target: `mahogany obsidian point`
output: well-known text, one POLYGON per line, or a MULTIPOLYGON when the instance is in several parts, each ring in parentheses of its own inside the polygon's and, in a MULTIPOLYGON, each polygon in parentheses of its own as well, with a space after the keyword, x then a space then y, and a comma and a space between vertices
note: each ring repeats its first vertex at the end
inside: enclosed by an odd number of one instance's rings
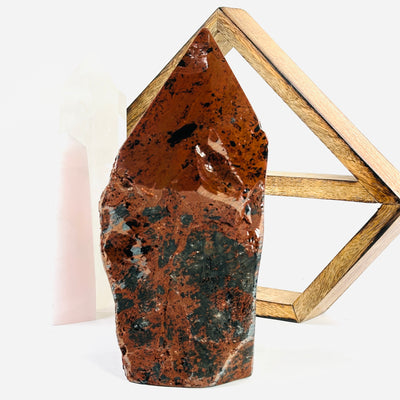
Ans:
POLYGON ((171 386, 199 387, 216 385, 249 376, 252 369, 255 315, 255 295, 263 231, 263 200, 266 171, 267 140, 249 103, 209 31, 202 29, 120 150, 112 171, 110 181, 100 201, 102 255, 115 300, 117 333, 126 375, 132 382, 171 386))

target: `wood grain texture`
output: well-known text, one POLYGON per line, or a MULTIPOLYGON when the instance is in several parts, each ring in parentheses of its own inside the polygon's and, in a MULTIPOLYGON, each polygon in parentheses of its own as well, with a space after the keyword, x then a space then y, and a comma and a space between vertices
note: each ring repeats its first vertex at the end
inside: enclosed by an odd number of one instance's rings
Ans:
POLYGON ((361 183, 370 194, 380 203, 392 204, 399 202, 400 190, 400 174, 329 100, 317 87, 244 10, 227 8, 221 8, 223 13, 218 20, 218 28, 248 62, 273 89, 361 183))
POLYGON ((274 289, 262 287, 258 286, 257 290, 256 313, 259 316, 278 319, 295 322, 298 321, 293 305, 294 302, 302 293, 284 290, 274 289))
POLYGON ((382 205, 374 215, 367 223, 350 241, 334 258, 301 295, 295 300, 294 305, 295 311, 299 321, 311 318, 325 311, 354 281, 388 245, 400 232, 400 206, 386 205, 382 205))
POLYGON ((360 132, 329 100, 246 12, 240 9, 222 8, 216 10, 159 74, 128 108, 127 122, 127 133, 130 134, 186 51, 192 40, 202 27, 208 27, 225 56, 233 46, 310 129, 332 152, 354 176, 340 176, 292 173, 269 173, 266 182, 266 194, 271 195, 376 203, 383 204, 377 212, 317 277, 303 293, 258 287, 256 310, 259 316, 299 322, 316 316, 328 309, 333 303, 400 232, 400 174, 375 148, 360 132))
POLYGON ((265 192, 268 195, 321 199, 338 200, 369 203, 376 203, 376 199, 352 176, 306 174, 304 173, 268 172, 266 181, 265 192))

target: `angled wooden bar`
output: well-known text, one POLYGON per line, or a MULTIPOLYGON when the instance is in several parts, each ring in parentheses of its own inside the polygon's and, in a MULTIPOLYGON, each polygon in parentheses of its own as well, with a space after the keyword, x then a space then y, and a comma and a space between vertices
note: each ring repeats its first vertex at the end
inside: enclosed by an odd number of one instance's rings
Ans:
POLYGON ((298 322, 293 303, 301 294, 300 292, 296 292, 284 290, 267 288, 258 286, 257 291, 256 312, 258 316, 262 316, 294 322, 298 322))
POLYGON ((273 318, 295 322, 301 322, 315 317, 326 311, 348 288, 361 274, 382 252, 400 232, 400 206, 394 205, 383 205, 368 222, 349 242, 307 288, 303 293, 259 287, 257 291, 257 304, 256 311, 258 316, 273 318))
POLYGON ((299 322, 312 318, 322 313, 328 309, 377 257, 400 232, 400 206, 386 205, 382 205, 372 218, 366 224, 334 258, 327 266, 298 298, 294 301, 293 305, 299 322))
POLYGON ((330 307, 335 301, 400 232, 400 174, 375 148, 361 133, 330 101, 319 89, 243 9, 218 8, 129 107, 127 111, 127 134, 130 134, 186 51, 192 40, 201 28, 207 27, 225 55, 234 47, 310 129, 332 152, 350 172, 353 176, 340 176, 281 172, 277 173, 272 172, 268 173, 265 190, 267 195, 350 201, 381 204, 380 209, 350 241, 308 287, 303 293, 277 289, 258 287, 257 294, 256 313, 260 316, 298 322, 315 317, 330 307))
POLYGON ((217 27, 248 62, 272 88, 332 152, 378 202, 391 204, 399 201, 400 191, 400 174, 329 100, 318 88, 245 11, 240 9, 222 8, 222 14, 218 19, 217 27))
POLYGON ((267 175, 265 191, 266 195, 296 197, 320 199, 337 200, 370 203, 377 203, 376 199, 368 193, 358 180, 351 176, 329 175, 320 174, 298 173, 276 172, 269 172, 267 175))

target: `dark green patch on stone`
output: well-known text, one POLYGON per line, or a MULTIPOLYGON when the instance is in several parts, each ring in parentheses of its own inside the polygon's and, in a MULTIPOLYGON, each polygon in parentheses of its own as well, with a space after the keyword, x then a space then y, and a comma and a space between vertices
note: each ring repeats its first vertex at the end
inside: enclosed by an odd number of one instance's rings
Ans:
POLYGON ((165 240, 163 243, 161 252, 163 253, 159 256, 158 264, 160 268, 162 268, 168 263, 170 258, 175 252, 177 248, 177 246, 173 238, 169 240, 165 240))
POLYGON ((208 236, 201 232, 193 232, 188 236, 185 248, 181 253, 176 256, 176 260, 180 263, 180 272, 189 277, 188 283, 199 287, 198 295, 207 297, 217 290, 227 287, 237 288, 247 293, 253 294, 255 279, 255 275, 257 268, 257 255, 248 256, 243 246, 234 240, 227 237, 217 231, 212 231, 208 236))
POLYGON ((193 216, 189 214, 183 214, 180 218, 183 225, 186 226, 190 225, 190 224, 193 220, 193 216))
POLYGON ((119 204, 114 210, 113 223, 118 223, 119 221, 117 220, 122 219, 123 219, 128 216, 130 214, 128 210, 125 206, 124 204, 119 204))
POLYGON ((233 331, 237 337, 245 339, 249 333, 232 322, 229 310, 218 310, 210 300, 211 296, 221 289, 233 288, 253 295, 255 284, 255 278, 258 262, 258 258, 256 254, 249 256, 241 244, 217 231, 212 231, 207 234, 197 231, 189 234, 184 250, 176 256, 176 260, 179 264, 179 273, 188 277, 188 283, 196 288, 191 296, 199 305, 188 317, 191 323, 191 332, 194 336, 199 335, 205 328, 205 333, 210 340, 218 342, 224 339, 228 331, 233 331))
POLYGON ((137 296, 139 304, 139 306, 142 312, 148 312, 156 307, 156 300, 155 302, 156 293, 151 288, 146 285, 142 285, 138 288, 137 292, 137 296))
POLYGON ((158 381, 160 374, 161 370, 161 366, 159 362, 155 363, 152 369, 152 374, 154 375, 155 379, 157 379, 158 381))
POLYGON ((171 215, 170 214, 167 208, 162 207, 158 205, 154 207, 148 207, 143 210, 143 216, 146 216, 151 223, 154 223, 169 215, 171 215))
POLYGON ((129 299, 123 297, 121 293, 115 293, 114 296, 116 304, 116 312, 119 313, 123 311, 132 307, 133 307, 134 303, 133 300, 129 299))
POLYGON ((246 346, 246 348, 242 350, 243 363, 245 363, 252 362, 253 354, 254 351, 253 346, 246 346))
POLYGON ((232 324, 233 332, 233 336, 238 339, 243 340, 247 337, 247 333, 244 329, 242 325, 239 321, 233 321, 232 324))
POLYGON ((197 357, 196 364, 198 370, 195 374, 199 379, 210 376, 214 376, 220 368, 215 362, 215 355, 213 355, 212 349, 207 346, 207 344, 198 341, 194 341, 194 345, 197 357))
POLYGON ((168 377, 164 374, 162 374, 159 379, 160 379, 160 382, 165 383, 170 381, 170 378, 168 377))
POLYGON ((138 283, 140 271, 136 265, 133 265, 133 266, 129 268, 128 272, 124 277, 122 281, 124 282, 126 288, 130 290, 132 292, 136 290, 138 283))
POLYGON ((137 343, 137 345, 144 345, 150 343, 153 338, 151 331, 149 327, 150 323, 146 320, 144 318, 140 318, 132 322, 129 331, 129 338, 137 343))
POLYGON ((157 293, 161 295, 164 295, 165 293, 165 291, 163 287, 159 285, 157 288, 157 293))
POLYGON ((184 372, 189 373, 193 370, 193 365, 189 362, 187 358, 182 358, 181 360, 181 364, 183 368, 184 372))

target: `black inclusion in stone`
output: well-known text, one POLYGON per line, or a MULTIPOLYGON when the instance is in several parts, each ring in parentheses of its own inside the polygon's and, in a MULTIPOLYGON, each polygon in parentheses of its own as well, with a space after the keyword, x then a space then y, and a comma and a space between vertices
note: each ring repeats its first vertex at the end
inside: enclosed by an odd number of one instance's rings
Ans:
POLYGON ((115 299, 117 307, 117 308, 116 312, 119 313, 123 311, 132 307, 133 307, 134 303, 134 301, 130 299, 126 298, 124 298, 122 294, 118 293, 115 294, 115 299))
POLYGON ((139 345, 143 345, 149 343, 153 339, 151 331, 149 328, 149 322, 143 318, 139 318, 131 323, 131 326, 129 330, 129 335, 130 339, 134 341, 139 345))
POLYGON ((191 123, 183 126, 174 132, 169 132, 167 133, 171 136, 170 137, 167 141, 170 145, 172 147, 179 143, 183 140, 193 135, 193 133, 197 127, 197 124, 193 123, 191 123))
POLYGON ((185 67, 186 67, 187 64, 186 63, 182 58, 178 64, 178 66, 185 67))
POLYGON ((141 248, 141 252, 143 255, 147 255, 152 249, 152 246, 148 245, 150 246, 144 246, 141 248))

